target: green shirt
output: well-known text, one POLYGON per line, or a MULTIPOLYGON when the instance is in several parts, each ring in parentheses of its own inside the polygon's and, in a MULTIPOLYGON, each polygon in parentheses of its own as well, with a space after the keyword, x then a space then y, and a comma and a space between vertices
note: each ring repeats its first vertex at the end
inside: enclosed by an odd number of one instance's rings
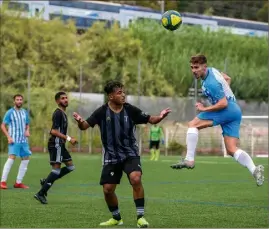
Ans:
POLYGON ((152 125, 150 129, 150 140, 153 141, 160 141, 161 138, 163 138, 163 132, 161 127, 152 125))

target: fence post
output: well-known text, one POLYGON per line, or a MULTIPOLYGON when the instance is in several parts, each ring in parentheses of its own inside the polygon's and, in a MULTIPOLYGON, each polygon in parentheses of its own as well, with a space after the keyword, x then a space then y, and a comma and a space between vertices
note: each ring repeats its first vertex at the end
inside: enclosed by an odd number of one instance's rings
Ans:
POLYGON ((44 144, 43 147, 43 151, 45 154, 46 150, 46 140, 47 142, 46 137, 46 129, 44 129, 43 143, 44 144))
POLYGON ((165 128, 165 156, 168 156, 168 151, 169 141, 168 143, 169 139, 169 135, 168 128, 165 128))
MULTIPOLYGON (((80 65, 79 72, 79 94, 80 92, 79 99, 79 113, 81 113, 82 109, 81 110, 82 104, 82 65, 80 65)), ((81 146, 82 134, 80 129, 78 128, 79 133, 78 146, 78 152, 81 152, 81 146)))
POLYGON ((224 72, 227 73, 228 65, 228 58, 226 56, 224 63, 224 72))
POLYGON ((254 129, 252 126, 251 131, 251 156, 253 159, 254 155, 254 146, 255 142, 254 135, 254 129))
POLYGON ((89 136, 89 154, 92 154, 92 134, 93 128, 89 128, 88 130, 89 136))
POLYGON ((31 68, 28 64, 28 68, 27 81, 27 97, 28 101, 27 102, 28 112, 30 115, 30 92, 31 88, 30 84, 31 76, 31 68))

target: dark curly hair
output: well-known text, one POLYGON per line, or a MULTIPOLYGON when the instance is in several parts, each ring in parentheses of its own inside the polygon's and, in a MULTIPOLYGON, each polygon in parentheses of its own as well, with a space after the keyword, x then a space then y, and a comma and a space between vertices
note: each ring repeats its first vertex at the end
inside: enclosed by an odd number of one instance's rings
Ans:
POLYGON ((104 90, 107 95, 113 92, 115 92, 113 91, 117 88, 123 88, 124 86, 121 82, 117 81, 115 81, 111 80, 113 81, 108 81, 105 86, 104 89, 104 90))

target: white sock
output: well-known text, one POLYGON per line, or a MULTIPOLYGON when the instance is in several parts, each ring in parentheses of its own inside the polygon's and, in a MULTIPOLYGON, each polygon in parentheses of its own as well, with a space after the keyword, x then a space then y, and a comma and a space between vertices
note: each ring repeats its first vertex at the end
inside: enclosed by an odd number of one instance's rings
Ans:
POLYGON ((1 182, 5 182, 7 181, 8 175, 12 166, 14 162, 14 159, 8 158, 4 166, 2 175, 1 182))
POLYGON ((20 164, 18 173, 16 183, 20 184, 21 183, 22 183, 23 178, 27 170, 28 165, 29 161, 30 160, 22 160, 20 164))
POLYGON ((185 160, 190 161, 194 161, 195 154, 196 152, 196 148, 198 141, 198 129, 196 128, 188 128, 186 140, 187 148, 187 156, 186 154, 185 160))
POLYGON ((244 151, 240 149, 238 149, 234 154, 234 156, 233 156, 235 160, 245 167, 247 167, 249 171, 250 171, 252 175, 253 174, 256 167, 255 164, 254 164, 252 159, 249 155, 249 154, 244 151))

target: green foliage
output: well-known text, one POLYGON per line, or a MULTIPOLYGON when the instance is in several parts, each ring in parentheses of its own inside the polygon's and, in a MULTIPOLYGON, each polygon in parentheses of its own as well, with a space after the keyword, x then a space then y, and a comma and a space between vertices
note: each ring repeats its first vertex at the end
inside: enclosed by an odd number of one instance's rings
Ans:
POLYGON ((157 23, 151 23, 145 22, 131 26, 136 39, 142 40, 142 47, 151 68, 155 70, 155 77, 158 77, 158 71, 164 75, 164 79, 169 85, 173 87, 174 95, 179 96, 186 96, 193 79, 192 79, 189 68, 189 60, 191 56, 197 53, 204 53, 208 58, 208 64, 217 68, 224 72, 225 59, 227 58, 227 72, 232 78, 232 87, 237 97, 241 99, 252 100, 267 100, 268 90, 268 83, 267 79, 268 73, 268 68, 267 64, 268 56, 268 47, 267 38, 248 37, 235 35, 222 31, 217 32, 205 31, 201 28, 184 26, 175 32, 166 31, 157 23), (250 81, 255 85, 259 85, 263 81, 261 87, 250 87, 250 81), (148 33, 149 29, 154 32, 148 33))

